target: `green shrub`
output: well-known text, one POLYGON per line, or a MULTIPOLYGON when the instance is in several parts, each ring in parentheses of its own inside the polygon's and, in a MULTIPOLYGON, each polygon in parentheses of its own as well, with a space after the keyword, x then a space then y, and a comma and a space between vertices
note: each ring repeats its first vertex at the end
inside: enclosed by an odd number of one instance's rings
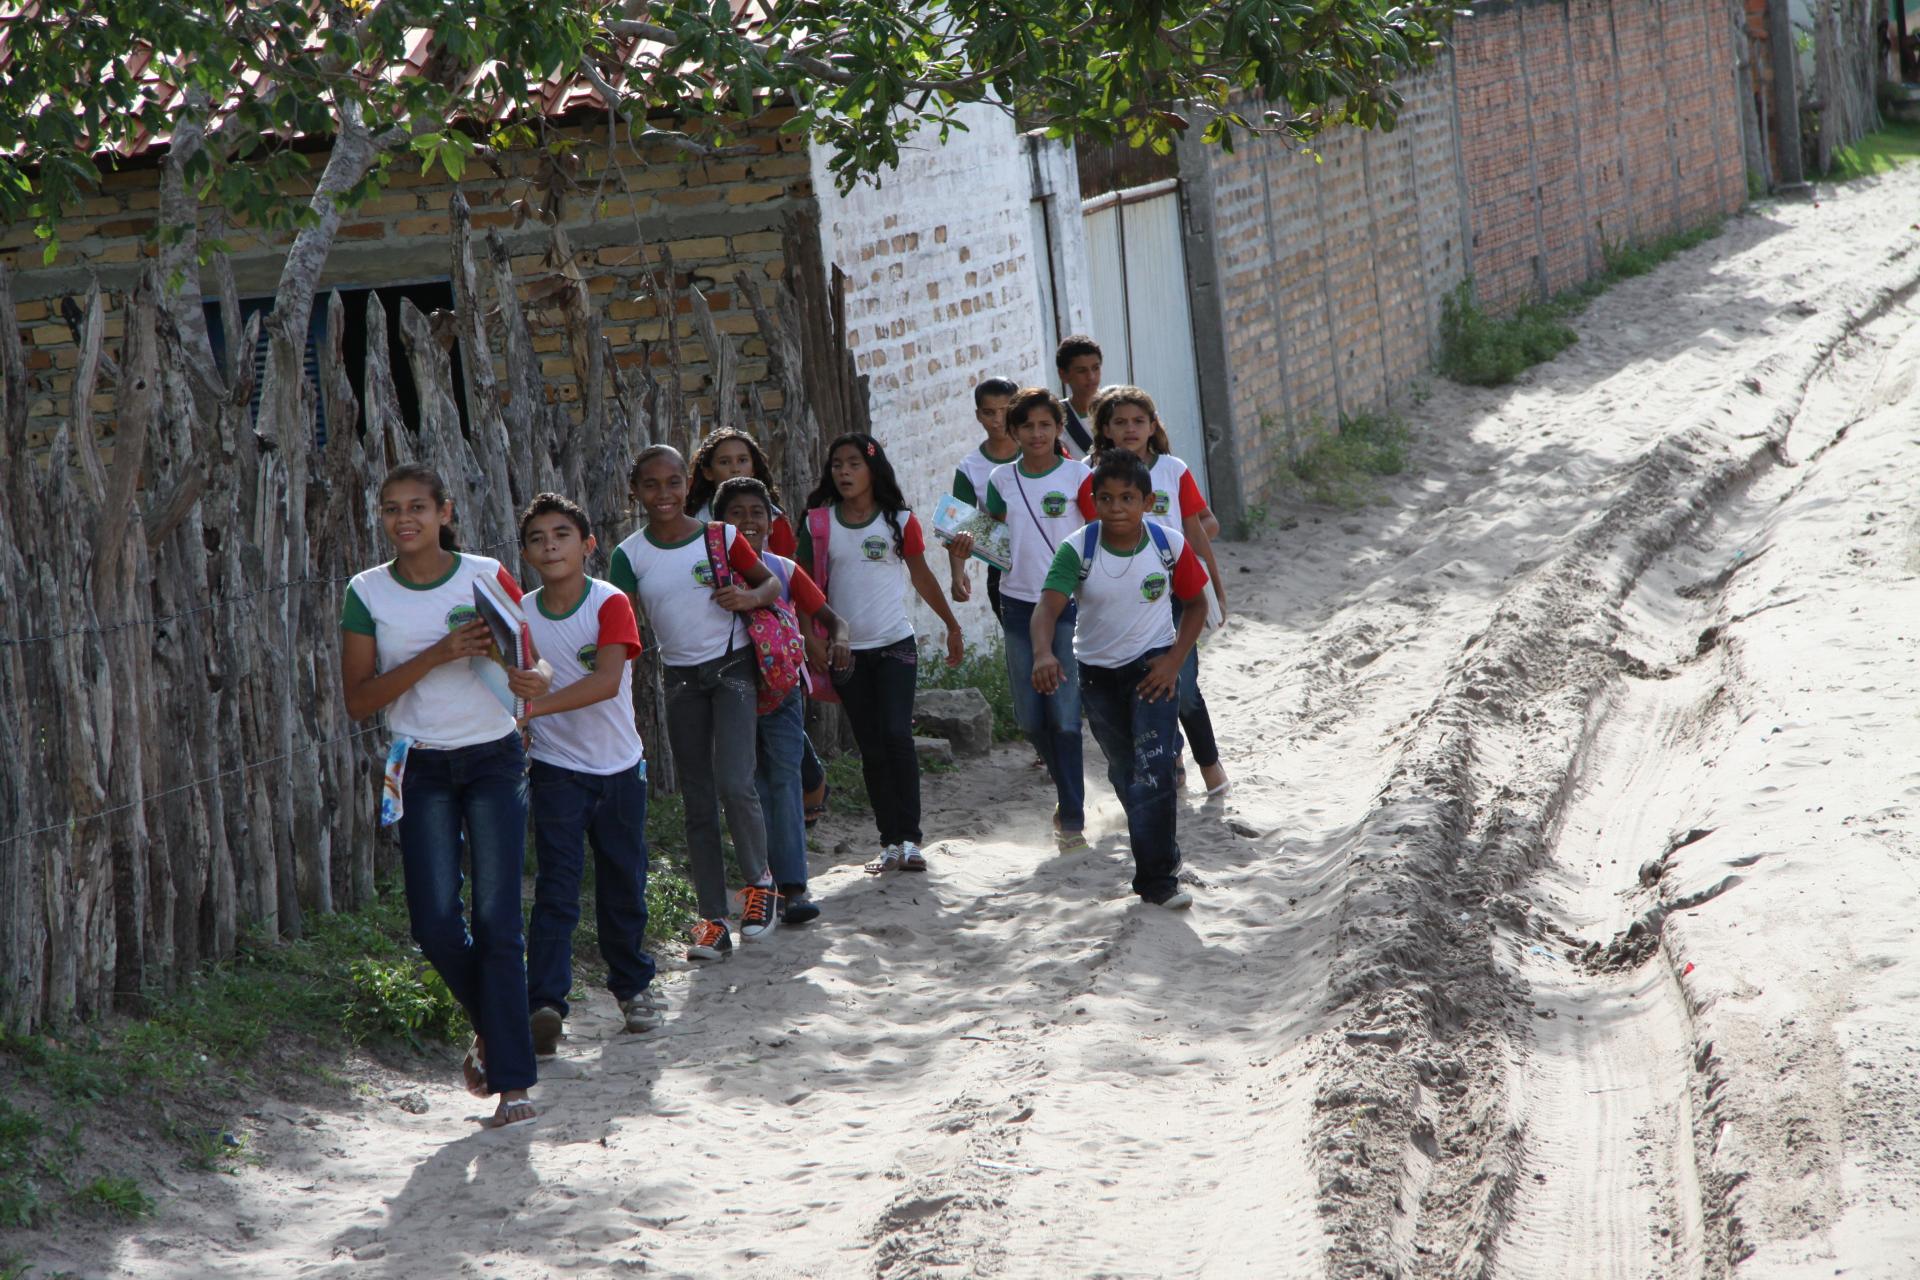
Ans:
POLYGON ((1317 424, 1307 430, 1303 447, 1287 469, 1292 483, 1311 501, 1352 508, 1365 502, 1375 491, 1374 477, 1398 475, 1406 468, 1406 446, 1410 437, 1405 423, 1398 415, 1369 413, 1342 418, 1332 430, 1317 424))
POLYGON ((132 1178, 108 1175, 96 1178, 76 1189, 72 1197, 74 1204, 83 1209, 107 1214, 131 1221, 150 1216, 154 1207, 153 1201, 132 1178))
POLYGON ((1834 152, 1828 177, 1836 181, 1847 181, 1889 172, 1920 157, 1920 124, 1890 121, 1882 128, 1865 136, 1853 145, 1839 148, 1834 152))
POLYGON ((1527 368, 1556 356, 1577 340, 1575 332, 1563 322, 1563 311, 1553 303, 1526 303, 1509 315, 1497 318, 1486 315, 1473 300, 1470 280, 1463 282, 1442 299, 1438 371, 1457 382, 1482 386, 1503 386, 1527 368))
POLYGON ((1011 741, 1019 736, 1004 653, 1004 642, 997 634, 987 644, 976 646, 968 653, 959 667, 947 667, 942 649, 923 656, 919 666, 918 685, 922 688, 955 689, 976 688, 983 694, 992 710, 995 741, 1011 741))

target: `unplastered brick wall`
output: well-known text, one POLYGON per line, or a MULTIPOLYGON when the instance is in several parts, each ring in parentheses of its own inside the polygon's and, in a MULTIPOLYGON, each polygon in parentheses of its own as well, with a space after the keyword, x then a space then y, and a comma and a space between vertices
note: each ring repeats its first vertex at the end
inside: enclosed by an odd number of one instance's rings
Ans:
MULTIPOLYGON (((925 517, 949 487, 955 464, 983 438, 974 416, 972 387, 984 378, 1003 375, 1022 385, 1052 382, 1050 353, 1042 351, 1044 245, 1032 243, 1032 180, 1026 149, 1006 115, 982 106, 967 111, 967 132, 954 132, 943 146, 930 130, 910 143, 899 169, 840 196, 822 162, 816 173, 824 256, 847 273, 847 337, 860 373, 867 375, 873 426, 896 469, 906 498, 925 517)), ((976 601, 958 609, 971 643, 997 635, 985 606, 983 568, 975 563, 976 601)), ((939 637, 937 618, 919 605, 915 623, 923 640, 939 637)), ((945 557, 936 546, 928 557, 943 585, 947 578, 945 557)), ((835 424, 821 424, 824 434, 836 434, 835 424)))
POLYGON ((1228 472, 1238 480, 1240 509, 1266 502, 1280 491, 1288 452, 1309 428, 1368 410, 1390 409, 1431 366, 1442 298, 1470 275, 1479 304, 1495 312, 1572 288, 1604 269, 1608 247, 1649 241, 1738 210, 1746 194, 1734 57, 1735 20, 1721 0, 1564 0, 1482 7, 1457 24, 1449 59, 1401 86, 1407 102, 1395 131, 1381 135, 1343 129, 1318 140, 1316 157, 1273 141, 1251 141, 1230 154, 1188 148, 1182 174, 1198 188, 1213 248, 1210 279, 1222 334, 1224 392, 1208 411, 1230 418, 1228 472))
MULTIPOLYGON (((743 269, 770 306, 787 267, 782 246, 785 221, 798 213, 809 235, 816 224, 812 169, 804 138, 778 132, 786 113, 769 112, 741 140, 756 153, 719 161, 689 161, 673 150, 619 148, 619 164, 611 164, 604 129, 563 129, 581 163, 558 207, 573 270, 586 281, 619 364, 644 359, 638 344, 679 336, 683 386, 709 423, 713 417, 708 362, 684 297, 667 317, 644 286, 669 255, 677 286, 697 285, 706 295, 718 330, 738 342, 742 388, 767 378, 766 348, 737 278, 743 269)), ((48 265, 30 227, 10 227, 0 241, 0 254, 18 273, 15 292, 33 385, 30 410, 36 445, 66 416, 78 351, 60 310, 63 298, 81 302, 93 278, 106 289, 108 343, 121 337, 118 308, 153 246, 149 237, 158 208, 159 171, 149 164, 106 175, 101 194, 88 200, 60 226, 61 254, 48 265)), ((389 286, 450 278, 453 267, 447 208, 455 187, 440 170, 425 176, 409 164, 394 173, 385 192, 354 209, 344 220, 322 276, 322 290, 389 286)), ((516 277, 524 283, 551 270, 552 232, 534 222, 515 229, 514 201, 540 201, 545 158, 529 150, 508 154, 498 175, 475 162, 457 185, 470 204, 476 235, 497 228, 510 246, 516 277)), ((272 295, 283 262, 285 242, 238 227, 223 235, 242 297, 272 295)), ((558 310, 535 301, 528 312, 551 399, 571 405, 580 397, 558 310)), ((96 412, 111 410, 111 395, 95 396, 96 412)), ((110 442, 112 422, 98 418, 96 427, 110 442)), ((779 407, 778 392, 767 389, 768 408, 779 407)), ((504 363, 495 353, 504 388, 504 363)))

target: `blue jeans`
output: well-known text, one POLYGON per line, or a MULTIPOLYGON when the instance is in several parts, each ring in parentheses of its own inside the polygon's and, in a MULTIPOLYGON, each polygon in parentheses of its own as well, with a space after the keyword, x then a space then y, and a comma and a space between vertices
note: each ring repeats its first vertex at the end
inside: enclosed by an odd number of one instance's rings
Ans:
POLYGON ((801 765, 806 749, 803 694, 796 689, 774 710, 758 717, 755 784, 767 831, 769 868, 777 885, 804 889, 808 881, 808 872, 801 765))
POLYGON ((646 989, 655 975, 655 962, 646 949, 648 850, 645 837, 648 793, 644 762, 609 776, 582 772, 536 760, 530 764, 530 791, 537 864, 533 907, 528 928, 527 987, 529 1007, 551 1006, 566 1017, 572 980, 572 939, 580 914, 579 902, 587 842, 593 846, 596 914, 601 954, 609 967, 608 987, 617 1000, 628 1000, 646 989))
POLYGON ((415 748, 408 754, 403 781, 404 813, 398 825, 411 935, 484 1038, 487 1086, 494 1093, 530 1088, 537 1080, 529 1019, 521 912, 521 882, 528 803, 525 754, 517 731, 491 743, 445 750, 415 748), (461 903, 463 838, 473 880, 471 932, 461 903))
MULTIPOLYGON (((1189 650, 1180 670, 1179 719, 1186 743, 1191 749, 1196 764, 1204 769, 1219 763, 1219 752, 1209 710, 1198 684, 1198 644, 1189 650)), ((1172 604, 1174 622, 1177 633, 1185 607, 1205 610, 1205 600, 1196 600, 1190 607, 1175 597, 1172 604)))
POLYGON ((1001 605, 1007 667, 1015 720, 1034 746, 1056 787, 1060 826, 1067 831, 1083 830, 1085 790, 1081 728, 1081 694, 1073 645, 1078 605, 1070 600, 1056 624, 1051 651, 1061 664, 1062 683, 1053 695, 1042 694, 1033 688, 1031 679, 1034 657, 1029 621, 1038 605, 1006 596, 1001 605))
POLYGON ((1090 729, 1108 759, 1108 777, 1127 814, 1130 842, 1136 870, 1131 887, 1145 898, 1174 890, 1180 858, 1176 835, 1176 799, 1173 784, 1178 703, 1176 697, 1149 702, 1139 697, 1138 686, 1150 660, 1168 651, 1157 647, 1120 669, 1081 665, 1079 671, 1082 699, 1090 729))

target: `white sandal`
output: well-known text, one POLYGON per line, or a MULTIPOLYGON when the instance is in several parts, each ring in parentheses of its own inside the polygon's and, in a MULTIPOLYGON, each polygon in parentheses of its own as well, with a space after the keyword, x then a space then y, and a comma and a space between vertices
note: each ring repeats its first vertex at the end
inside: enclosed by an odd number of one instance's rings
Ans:
POLYGON ((904 842, 900 847, 901 865, 905 871, 925 872, 928 865, 924 852, 913 842, 904 842))
POLYGON ((902 863, 901 851, 898 846, 889 845, 884 847, 879 857, 865 864, 866 873, 872 875, 880 875, 886 872, 899 869, 902 863))

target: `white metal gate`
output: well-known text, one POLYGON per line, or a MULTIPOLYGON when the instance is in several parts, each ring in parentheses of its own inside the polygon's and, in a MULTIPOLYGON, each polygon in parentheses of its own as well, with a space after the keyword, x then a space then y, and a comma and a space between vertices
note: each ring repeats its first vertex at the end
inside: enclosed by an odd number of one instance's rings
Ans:
POLYGON ((1176 454, 1188 464, 1203 492, 1209 491, 1197 363, 1193 338, 1177 180, 1170 179, 1089 199, 1082 207, 1090 266, 1091 333, 1103 348, 1103 380, 1107 383, 1134 383, 1153 395, 1176 454))

